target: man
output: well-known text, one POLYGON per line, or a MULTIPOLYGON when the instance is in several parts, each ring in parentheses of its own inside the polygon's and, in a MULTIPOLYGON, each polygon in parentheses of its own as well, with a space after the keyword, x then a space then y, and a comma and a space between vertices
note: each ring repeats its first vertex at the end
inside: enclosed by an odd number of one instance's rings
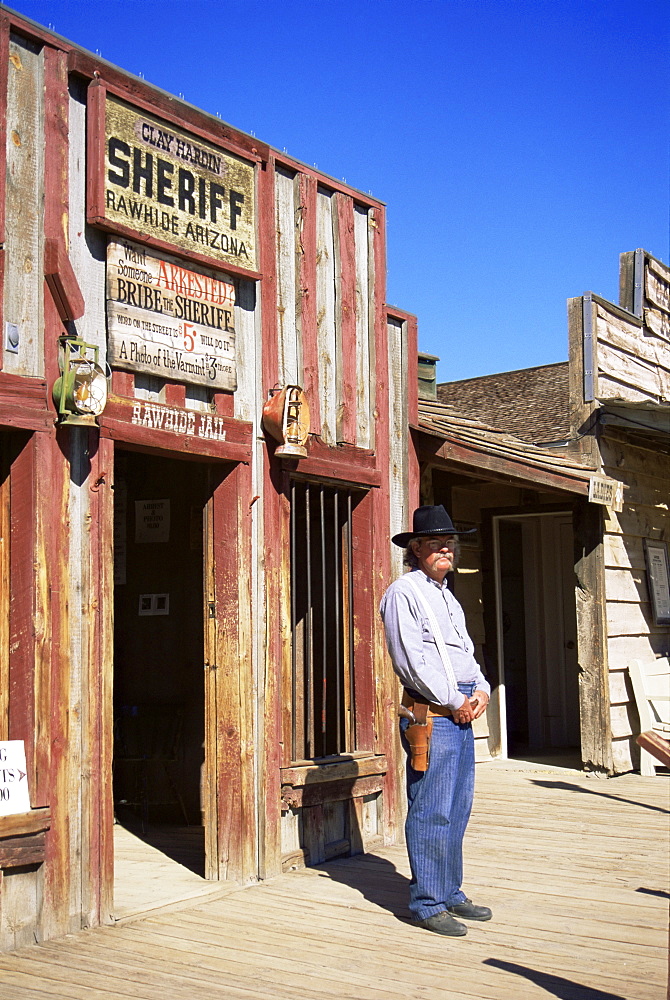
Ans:
MULTIPOLYGON (((482 921, 491 919, 491 909, 473 904, 462 891, 462 841, 471 811, 474 788, 474 741, 471 723, 485 712, 491 690, 473 656, 474 646, 467 632, 462 609, 447 587, 446 576, 454 567, 458 534, 444 506, 422 506, 413 513, 413 530, 393 536, 393 544, 406 548, 405 561, 412 569, 390 585, 379 606, 392 663, 405 688, 403 705, 417 716, 427 716, 432 725, 427 771, 415 770, 408 755, 407 770, 408 811, 405 829, 411 872, 409 907, 414 924, 440 934, 462 937, 468 930, 456 917, 482 921), (442 635, 446 652, 445 664, 431 626, 431 616, 442 635)), ((410 748, 405 735, 410 720, 402 717, 400 725, 404 748, 410 755, 410 748)))

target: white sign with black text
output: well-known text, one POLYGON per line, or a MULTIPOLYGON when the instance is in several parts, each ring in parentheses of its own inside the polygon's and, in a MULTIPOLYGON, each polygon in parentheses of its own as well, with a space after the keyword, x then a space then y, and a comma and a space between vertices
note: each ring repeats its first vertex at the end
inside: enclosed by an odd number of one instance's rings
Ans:
POLYGON ((161 499, 157 500, 135 500, 135 543, 164 543, 169 541, 170 535, 170 499, 161 499))
POLYGON ((28 783, 24 740, 12 740, 0 742, 0 816, 14 815, 30 812, 31 808, 28 783))
POLYGON ((622 483, 604 476, 592 475, 589 481, 589 493, 588 498, 590 502, 606 506, 617 512, 623 511, 623 488, 622 483))

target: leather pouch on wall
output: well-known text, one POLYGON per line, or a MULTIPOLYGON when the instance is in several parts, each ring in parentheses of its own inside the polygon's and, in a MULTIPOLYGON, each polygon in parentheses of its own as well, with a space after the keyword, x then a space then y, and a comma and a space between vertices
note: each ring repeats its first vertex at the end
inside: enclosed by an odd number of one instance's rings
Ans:
POLYGON ((424 772, 428 769, 430 741, 432 730, 432 718, 428 718, 425 724, 413 724, 408 726, 405 730, 404 734, 410 747, 410 762, 413 769, 420 772, 424 772))

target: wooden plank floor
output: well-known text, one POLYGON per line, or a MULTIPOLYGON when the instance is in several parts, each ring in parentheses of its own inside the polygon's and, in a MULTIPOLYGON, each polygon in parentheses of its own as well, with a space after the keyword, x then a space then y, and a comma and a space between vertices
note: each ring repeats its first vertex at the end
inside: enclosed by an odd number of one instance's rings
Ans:
POLYGON ((201 828, 167 829, 162 836, 170 845, 161 844, 160 828, 152 831, 151 844, 120 824, 114 826, 115 863, 114 910, 117 919, 124 919, 183 900, 220 895, 231 883, 206 881, 198 872, 204 867, 204 836, 201 828))
POLYGON ((406 905, 408 866, 403 847, 387 847, 367 856, 339 860, 242 889, 228 886, 215 898, 188 901, 136 918, 0 957, 0 1000, 316 1000, 531 1000, 555 997, 565 1000, 661 1000, 666 996, 668 948, 668 814, 670 778, 627 776, 608 781, 565 770, 510 770, 494 762, 478 765, 476 807, 466 841, 466 888, 476 900, 492 905, 495 918, 488 924, 470 924, 466 939, 445 939, 408 925, 406 905))

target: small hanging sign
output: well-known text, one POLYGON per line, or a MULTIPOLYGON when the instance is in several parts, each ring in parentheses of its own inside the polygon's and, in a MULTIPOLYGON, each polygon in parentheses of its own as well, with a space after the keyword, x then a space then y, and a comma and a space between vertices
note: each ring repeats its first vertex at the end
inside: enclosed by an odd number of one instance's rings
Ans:
POLYGON ((589 493, 588 498, 590 502, 604 505, 617 512, 623 511, 623 487, 622 483, 604 476, 599 476, 595 475, 590 477, 589 482, 589 493))
POLYGON ((12 740, 0 742, 0 816, 5 816, 26 813, 31 811, 28 783, 24 740, 12 740))

